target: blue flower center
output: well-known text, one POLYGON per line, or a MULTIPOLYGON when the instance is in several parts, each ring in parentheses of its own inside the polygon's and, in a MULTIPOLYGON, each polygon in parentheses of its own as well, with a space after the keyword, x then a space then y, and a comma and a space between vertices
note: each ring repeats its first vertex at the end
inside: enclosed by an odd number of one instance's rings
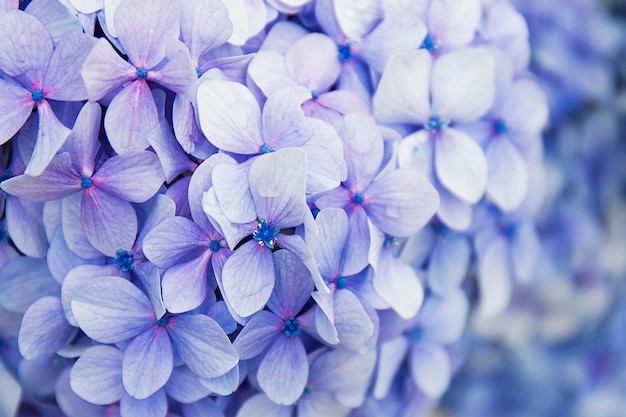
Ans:
POLYGON ((216 240, 212 240, 210 243, 209 247, 212 252, 218 252, 220 249, 220 242, 216 240))
POLYGON ((340 277, 336 279, 335 283, 337 288, 339 289, 343 289, 347 287, 348 281, 346 277, 340 276, 340 277))
POLYGON ((91 178, 85 177, 81 179, 81 188, 86 189, 86 188, 90 188, 92 186, 92 182, 91 178))
POLYGON ((427 131, 432 131, 436 132, 441 131, 441 130, 449 125, 449 120, 443 119, 436 115, 432 115, 430 118, 423 126, 427 131))
POLYGON ((33 100, 36 102, 39 102, 43 100, 44 98, 44 94, 42 90, 41 89, 37 89, 37 90, 32 91, 31 95, 33 100))
POLYGON ((397 237, 388 235, 385 239, 384 245, 386 247, 399 245, 400 241, 397 237))
POLYGON ((416 327, 411 330, 407 332, 407 335, 412 341, 417 342, 421 341, 423 337, 423 329, 420 327, 416 327))
POLYGON ((271 225, 271 222, 267 222, 266 220, 262 219, 258 224, 256 228, 253 233, 253 239, 257 241, 261 245, 267 246, 269 248, 273 250, 276 242, 276 238, 280 232, 280 228, 271 225))
POLYGON ((299 321, 295 318, 291 317, 293 318, 286 319, 281 329, 286 336, 291 337, 299 336, 301 334, 300 325, 299 321))
POLYGON ((318 94, 317 90, 311 90, 311 97, 313 100, 317 100, 319 97, 319 92, 318 94))
POLYGON ((196 71, 197 78, 201 78, 204 73, 202 69, 199 67, 197 67, 195 71, 196 71))
POLYGON ((259 149, 259 151, 261 154, 265 154, 270 153, 273 151, 271 147, 268 145, 264 143, 259 149))
POLYGON ((165 315, 164 315, 159 319, 157 320, 157 324, 162 327, 166 325, 168 321, 168 317, 165 315))
POLYGON ((320 211, 320 209, 316 207, 311 209, 311 212, 314 218, 316 218, 320 211))
POLYGON ((447 227, 440 223, 438 223, 434 225, 434 230, 437 236, 441 237, 442 238, 446 238, 450 233, 450 231, 447 227))
POLYGON ((342 62, 346 62, 350 60, 352 58, 352 54, 351 47, 349 43, 345 44, 339 44, 337 47, 338 53, 338 57, 342 62))
POLYGON ((122 272, 126 272, 134 269, 133 261, 134 263, 133 255, 129 251, 122 249, 116 250, 116 257, 112 259, 116 268, 121 270, 122 272))
POLYGON ((148 70, 142 67, 141 67, 137 69, 137 77, 140 79, 146 79, 148 76, 148 70))
POLYGON ((427 34, 422 43, 421 48, 425 49, 431 53, 438 49, 439 46, 430 35, 431 34, 427 34))
POLYGON ((519 225, 517 224, 513 224, 505 227, 503 229, 504 234, 506 235, 508 239, 514 239, 518 233, 519 229, 519 225))
POLYGON ((357 193, 353 195, 352 201, 357 204, 362 204, 364 201, 364 195, 361 193, 357 193))
POLYGON ((493 122, 492 129, 494 134, 497 135, 501 135, 506 134, 508 130, 506 124, 506 122, 502 119, 498 119, 493 122))

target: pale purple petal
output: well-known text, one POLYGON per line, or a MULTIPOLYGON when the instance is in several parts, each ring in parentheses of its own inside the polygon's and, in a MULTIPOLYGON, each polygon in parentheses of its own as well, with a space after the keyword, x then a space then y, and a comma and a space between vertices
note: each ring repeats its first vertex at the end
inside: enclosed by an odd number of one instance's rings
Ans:
POLYGON ((285 55, 285 65, 292 78, 296 80, 298 84, 320 93, 326 91, 335 83, 339 76, 341 66, 340 62, 337 58, 337 46, 331 39, 320 33, 312 33, 301 38, 292 45, 287 51, 285 55))
POLYGON ((151 231, 144 240, 143 251, 149 260, 161 268, 169 268, 175 265, 180 260, 203 243, 208 244, 210 239, 204 230, 199 226, 187 218, 177 216, 166 219, 151 231))
POLYGON ((246 317, 262 309, 270 297, 274 286, 275 276, 274 265, 271 250, 263 245, 259 245, 257 241, 250 240, 237 249, 226 262, 222 274, 222 279, 224 290, 224 296, 238 315, 246 317))
POLYGON ((313 194, 327 191, 336 187, 345 179, 345 174, 343 169, 343 148, 342 143, 335 129, 330 124, 318 119, 308 118, 308 122, 313 129, 313 133, 309 140, 299 147, 307 154, 307 177, 306 190, 307 194, 313 194))
POLYGON ((155 151, 165 174, 165 181, 171 183, 179 175, 186 171, 193 171, 195 165, 187 156, 176 140, 172 131, 166 119, 161 119, 158 125, 148 136, 148 141, 155 151))
POLYGON ((201 141, 208 142, 203 135, 196 123, 195 112, 192 102, 180 95, 176 95, 172 109, 172 118, 174 133, 179 144, 186 153, 193 153, 196 147, 201 141))
POLYGON ((445 128, 435 143, 435 167, 437 176, 442 185, 455 196, 467 203, 476 203, 484 194, 487 184, 487 160, 480 146, 469 136, 455 129, 445 128))
POLYGON ((493 316, 500 313, 508 306, 512 293, 514 283, 511 268, 509 261, 509 246, 506 240, 499 236, 496 240, 491 243, 479 257, 478 280, 480 292, 480 300, 478 308, 481 314, 488 316, 493 316))
POLYGON ((278 246, 282 249, 285 249, 295 256, 308 270, 317 290, 323 293, 329 293, 330 291, 324 280, 320 274, 311 249, 305 240, 298 235, 279 235, 277 242, 278 246))
POLYGON ((184 263, 177 264, 168 269, 163 276, 162 285, 163 302, 167 310, 173 313, 180 313, 192 310, 202 304, 207 296, 208 288, 208 268, 212 253, 210 250, 206 250, 203 254, 184 263))
POLYGON ((418 124, 427 121, 431 114, 429 97, 431 66, 432 59, 427 50, 419 50, 414 52, 404 53, 393 56, 388 62, 373 99, 374 114, 382 123, 407 123, 418 124))
POLYGON ((110 417, 112 416, 107 416, 105 408, 85 400, 75 393, 71 386, 70 373, 72 368, 66 368, 58 378, 55 385, 55 391, 54 395, 56 402, 63 413, 68 417, 79 417, 84 415, 88 415, 92 417, 110 417))
POLYGON ((265 417, 269 416, 276 417, 291 417, 292 415, 293 408, 279 405, 275 403, 263 394, 257 394, 246 401, 237 413, 237 417, 265 417))
POLYGON ((249 183, 259 219, 263 219, 280 228, 293 227, 302 224, 304 216, 309 210, 305 200, 306 176, 307 165, 306 160, 306 155, 302 150, 295 148, 288 148, 259 156, 252 164, 249 171, 249 183))
POLYGON ((534 226, 530 223, 524 223, 516 227, 518 228, 510 244, 512 265, 515 273, 515 277, 521 281, 527 282, 533 277, 533 273, 536 269, 541 249, 541 242, 534 226))
POLYGON ((164 66, 156 70, 149 72, 148 79, 165 87, 180 95, 189 96, 195 94, 195 83, 197 76, 187 50, 183 47, 178 52, 172 55, 164 66))
POLYGON ((480 0, 468 0, 461 2, 457 2, 449 0, 435 0, 431 2, 428 13, 428 25, 430 30, 434 35, 440 44, 448 46, 461 46, 470 43, 473 39, 481 21, 482 13, 482 9, 480 0))
POLYGON ((151 2, 149 7, 140 2, 130 1, 121 1, 114 18, 117 36, 124 48, 131 62, 138 68, 152 69, 164 59, 166 54, 166 46, 169 41, 178 39, 179 33, 179 12, 177 3, 166 0, 156 0, 151 2))
POLYGON ((261 50, 254 57, 250 62, 248 69, 249 76, 262 92, 267 97, 284 87, 298 85, 292 77, 287 70, 284 56, 277 52, 272 50, 265 51, 261 50))
POLYGON ((250 321, 248 321, 236 338, 233 345, 242 360, 250 359, 262 353, 277 337, 281 335, 281 328, 284 322, 275 315, 267 311, 261 311, 251 317, 250 321))
POLYGON ((505 136, 499 136, 492 139, 489 143, 485 151, 488 165, 488 178, 486 192, 488 197, 492 201, 503 211, 510 211, 515 209, 521 205, 527 195, 530 177, 529 171, 526 163, 520 151, 505 136))
POLYGON ((43 78, 53 51, 53 44, 49 32, 38 19, 24 12, 16 10, 3 13, 0 17, 0 69, 9 76, 18 78, 25 87, 42 87, 43 78))
POLYGON ((31 359, 46 354, 52 354, 66 346, 76 332, 75 328, 71 327, 65 318, 60 298, 48 296, 41 298, 32 304, 25 312, 20 329, 18 341, 20 352, 26 359, 31 359))
POLYGON ((380 344, 379 361, 375 383, 373 390, 373 397, 377 399, 381 399, 386 397, 395 379, 398 370, 404 361, 410 346, 409 341, 406 337, 398 337, 390 341, 380 344))
POLYGON ((157 108, 150 89, 144 80, 138 79, 125 86, 112 100, 105 115, 104 125, 111 145, 118 154, 134 150, 144 150, 150 145, 148 141, 148 134, 157 126, 159 121, 157 108))
POLYGON ((40 0, 36 1, 31 1, 24 10, 28 13, 38 18, 44 25, 49 32, 54 44, 57 45, 62 38, 71 33, 82 32, 82 27, 76 16, 71 13, 67 7, 63 3, 47 0, 40 0))
POLYGON ((449 385, 451 376, 451 365, 449 356, 441 347, 423 342, 413 347, 410 358, 410 364, 413 378, 417 386, 426 394, 431 397, 438 398, 445 392, 449 385))
POLYGON ((115 90, 128 81, 136 77, 136 69, 117 54, 109 42, 102 38, 98 40, 85 60, 81 68, 81 74, 89 99, 93 101, 100 100, 108 93, 115 90))
POLYGON ((214 188, 217 198, 224 214, 231 222, 238 223, 247 223, 255 220, 257 216, 253 199, 248 186, 248 173, 247 169, 239 165, 224 163, 216 166, 213 170, 211 175, 214 188))
POLYGON ((314 287, 309 273, 304 265, 292 254, 285 250, 280 250, 273 253, 274 263, 276 273, 274 290, 266 306, 278 316, 284 320, 296 316, 304 306, 309 299, 314 287))
POLYGON ((359 40, 371 30, 382 17, 382 5, 380 1, 370 0, 362 1, 358 3, 354 3, 349 0, 334 0, 334 14, 341 30, 348 38, 359 40))
POLYGON ((149 299, 136 287, 124 279, 117 277, 102 277, 100 279, 87 283, 76 292, 71 303, 72 311, 81 328, 88 336, 102 343, 117 343, 133 337, 155 325, 156 319, 149 299))
POLYGON ((128 250, 132 248, 138 229, 136 213, 130 203, 97 191, 97 187, 92 187, 85 190, 81 201, 81 222, 86 236, 89 241, 97 250, 110 257, 115 257, 116 251, 120 249, 128 250))
POLYGON ((31 257, 44 258, 49 246, 43 222, 43 204, 25 201, 15 198, 10 198, 6 200, 5 214, 6 226, 9 235, 14 245, 24 254, 31 257))
POLYGON ((368 265, 368 254, 370 246, 370 236, 367 213, 360 206, 349 214, 349 221, 348 236, 346 240, 342 270, 342 275, 348 276, 356 274, 362 271, 368 265))
POLYGON ((45 100, 37 104, 38 119, 39 120, 37 137, 31 158, 24 172, 26 174, 34 176, 40 175, 48 165, 67 138, 72 131, 60 122, 52 110, 49 103, 45 100))
POLYGON ((517 131, 521 132, 538 133, 546 126, 548 119, 548 106, 546 97, 542 89, 529 79, 520 79, 514 83, 508 92, 507 98, 500 111, 501 116, 505 121, 507 125, 513 132, 517 131))
POLYGON ((30 115, 34 105, 31 93, 24 89, 20 86, 0 79, 0 144, 4 143, 10 139, 24 124, 30 115))
POLYGON ((258 153, 263 143, 261 137, 261 112, 258 104, 251 92, 244 86, 235 82, 218 80, 207 80, 198 87, 198 115, 202 131, 212 144, 223 150, 243 154, 254 154, 258 153))
POLYGON ((257 378, 259 385, 270 399, 278 404, 285 405, 290 405, 296 402, 303 392, 307 382, 309 369, 306 357, 306 351, 300 339, 284 336, 278 338, 270 348, 261 362, 257 374, 257 378))
POLYGON ((62 222, 63 234, 67 245, 70 250, 80 257, 86 259, 94 259, 103 257, 102 253, 93 247, 85 235, 80 219, 80 207, 82 195, 78 193, 62 199, 62 222))
POLYGON ((110 346, 94 346, 85 351, 74 365, 70 373, 70 383, 73 391, 85 400, 95 404, 106 405, 119 401, 124 392, 124 388, 122 384, 122 352, 117 348, 110 346))
POLYGON ((115 197, 129 202, 140 203, 147 201, 158 191, 165 178, 157 155, 148 151, 129 151, 107 160, 92 178, 93 185, 115 197))
POLYGON ((334 300, 334 323, 338 333, 339 340, 344 348, 352 350, 357 350, 363 346, 367 340, 373 336, 374 332, 374 326, 359 300, 355 294, 349 290, 343 289, 335 291, 334 300))
POLYGON ((336 349, 329 352, 320 357, 311 364, 310 375, 310 382, 314 389, 318 389, 331 392, 352 391, 363 391, 367 389, 370 377, 374 369, 377 355, 375 350, 369 350, 364 353, 357 353, 352 351, 341 349, 336 349))
POLYGON ((173 362, 172 347, 166 330, 160 326, 153 326, 137 336, 128 346, 124 352, 122 367, 122 380, 127 393, 137 399, 145 399, 164 386, 169 378, 173 368, 173 362))
POLYGON ((239 360, 237 353, 225 333, 213 319, 201 314, 185 314, 169 318, 166 328, 175 348, 189 368, 197 375, 206 378, 212 378, 222 376, 236 366, 239 360))
POLYGON ((268 98, 263 108, 262 119, 262 132, 264 144, 268 145, 273 150, 280 148, 292 146, 297 147, 301 145, 309 139, 313 132, 312 128, 308 122, 301 108, 301 104, 310 97, 310 92, 304 88, 300 87, 285 87, 271 94, 268 98))
POLYGON ((200 378, 192 372, 185 366, 180 366, 173 369, 173 371, 167 383, 164 387, 164 391, 172 398, 182 403, 192 403, 207 397, 211 391, 202 384, 200 378))
POLYGON ((223 396, 229 395, 235 392, 239 386, 242 378, 246 373, 247 368, 244 364, 244 366, 240 376, 240 371, 241 363, 240 363, 225 374, 223 376, 214 378, 203 378, 199 381, 203 386, 209 389, 212 393, 223 396))
POLYGON ((493 57, 485 50, 470 48, 466 48, 451 52, 440 57, 433 65, 431 85, 432 105, 434 113, 451 119, 458 122, 466 122, 476 120, 485 114, 491 106, 495 95, 495 67, 493 57))
POLYGON ((194 171, 189 184, 188 193, 188 197, 191 214, 193 221, 205 229, 212 227, 202 207, 202 203, 203 193, 209 189, 212 185, 212 179, 211 177, 212 171, 218 164, 227 163, 236 164, 235 160, 223 153, 218 153, 210 157, 200 164, 194 171))
POLYGON ((473 214, 472 205, 462 201, 448 192, 441 185, 438 189, 440 197, 440 204, 437 215, 442 222, 452 229, 459 231, 467 230, 470 226, 473 218, 473 214))
POLYGON ((99 145, 98 136, 100 127, 102 110, 98 103, 88 102, 82 108, 76 119, 71 133, 64 144, 63 149, 68 151, 71 157, 72 165, 78 168, 80 175, 89 176, 93 175, 96 155, 99 145))
POLYGON ((365 189, 380 170, 383 157, 383 138, 379 130, 373 117, 364 114, 354 113, 350 113, 344 117, 344 124, 339 133, 343 140, 344 148, 344 156, 348 170, 348 179, 344 181, 345 187, 356 193, 361 192, 365 189))
POLYGON ((202 53, 226 42, 231 35, 234 27, 228 18, 228 10, 220 0, 192 0, 181 3, 181 39, 188 47, 192 58, 198 58, 202 53))
POLYGON ((156 417, 166 417, 168 407, 166 395, 162 390, 158 390, 156 393, 146 399, 140 400, 134 398, 127 394, 123 395, 120 401, 120 412, 121 416, 156 417))
POLYGON ((471 250, 468 240, 462 236, 448 232, 448 234, 443 236, 439 236, 433 250, 429 264, 428 271, 428 283, 433 292, 439 295, 444 296, 454 290, 458 289, 465 277, 469 267, 471 250))
POLYGON ((315 259, 322 276, 328 278, 339 276, 341 272, 340 265, 342 258, 342 254, 348 233, 348 217, 344 210, 336 208, 327 208, 319 212, 315 220, 319 230, 320 240, 323 244, 318 245, 314 253, 315 259))
POLYGON ((222 411, 216 403, 208 398, 198 401, 191 404, 183 404, 182 407, 183 413, 185 417, 225 417, 222 411))
POLYGON ((19 313, 24 313, 30 305, 40 298, 47 296, 58 296, 59 292, 59 286, 50 274, 45 260, 25 257, 20 257, 14 259, 2 268, 2 279, 0 282, 0 307, 9 311, 19 313))
POLYGON ((440 345, 449 345, 455 343, 461 338, 466 327, 466 323, 469 311, 469 303, 466 296, 462 290, 457 289, 449 292, 443 297, 431 296, 426 300, 419 314, 419 321, 422 332, 423 340, 440 345))

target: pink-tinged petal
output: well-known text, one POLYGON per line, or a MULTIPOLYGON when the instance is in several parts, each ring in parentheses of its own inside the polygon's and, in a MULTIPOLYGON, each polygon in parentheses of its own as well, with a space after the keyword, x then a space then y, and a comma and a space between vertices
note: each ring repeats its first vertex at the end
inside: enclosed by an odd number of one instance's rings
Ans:
POLYGON ((117 54, 109 42, 102 38, 97 41, 84 61, 80 71, 88 96, 89 100, 96 101, 102 98, 108 93, 115 90, 120 87, 126 82, 136 78, 136 69, 117 54))
POLYGON ((86 237, 94 248, 110 257, 115 257, 118 249, 130 250, 135 240, 138 227, 136 214, 131 203, 97 191, 94 186, 85 190, 81 202, 81 221, 86 237))
POLYGON ((285 320, 297 315, 309 299, 314 288, 310 275, 305 266, 296 257, 296 256, 285 250, 280 250, 273 253, 276 276, 275 280, 274 290, 266 306, 278 316, 285 320))
POLYGON ((488 179, 486 191, 487 196, 503 211, 510 211, 515 209, 521 205, 527 195, 530 176, 526 162, 518 149, 511 143, 507 137, 499 136, 492 139, 488 145, 485 152, 488 164, 488 179))
POLYGON ((402 123, 421 124, 428 120, 431 114, 429 93, 432 58, 426 49, 418 51, 398 54, 390 58, 373 98, 374 113, 377 119, 384 123, 402 123))
POLYGON ((272 313, 264 310, 252 316, 243 328, 233 343, 234 347, 242 360, 252 359, 265 351, 274 340, 282 334, 281 328, 284 322, 278 317, 272 313))
POLYGON ((512 265, 516 278, 523 282, 527 282, 532 279, 535 270, 540 256, 541 244, 538 234, 534 227, 531 223, 523 223, 517 227, 515 235, 510 244, 512 265))
POLYGON ((469 136, 455 129, 447 128, 442 131, 442 135, 435 140, 435 168, 438 179, 445 188, 464 202, 473 204, 479 201, 485 192, 487 184, 487 160, 480 146, 469 136))
MULTIPOLYGON (((155 393, 146 399, 139 400, 125 393, 120 400, 120 416, 139 416, 162 417, 166 417, 168 408, 166 395, 163 390, 159 390, 155 393)), ((118 417, 115 414, 114 417, 118 417)))
POLYGON ((301 149, 293 148, 287 148, 259 156, 252 164, 249 171, 249 184, 258 217, 272 223, 275 226, 282 228, 294 227, 302 224, 304 216, 309 210, 305 200, 307 162, 305 153, 301 149))
MULTIPOLYGON (((298 235, 279 235, 277 242, 277 244, 280 248, 288 251, 292 254, 306 267, 317 290, 323 293, 330 293, 330 290, 320 274, 311 249, 302 237, 298 235)), ((311 221, 313 216, 309 215, 311 219, 311 221)))
POLYGON ((81 32, 72 32, 63 37, 56 47, 49 64, 44 83, 47 97, 54 100, 65 101, 80 101, 85 100, 89 97, 81 76, 80 70, 87 56, 96 42, 94 38, 81 32))
POLYGON ((138 79, 125 86, 112 100, 105 115, 104 126, 111 145, 118 154, 134 150, 144 150, 149 146, 148 135, 159 123, 158 112, 151 90, 144 80, 138 79))
POLYGON ((439 205, 439 197, 437 192, 424 175, 415 170, 407 169, 398 169, 376 179, 364 193, 365 198, 364 205, 370 219, 384 232, 395 237, 407 237, 417 232, 430 220, 435 213, 439 205))
POLYGON ((107 405, 119 401, 124 392, 124 388, 122 384, 122 359, 123 355, 121 351, 114 347, 101 345, 92 347, 85 351, 73 366, 70 373, 70 384, 73 391, 85 400, 97 405, 107 405))
POLYGON ((69 270, 63 280, 61 291, 61 300, 66 319, 72 326, 80 327, 74 316, 71 309, 71 302, 75 294, 84 285, 90 282, 98 279, 102 277, 113 276, 121 276, 122 272, 115 268, 114 264, 104 265, 93 265, 88 264, 77 266, 69 270))
POLYGON ((80 219, 80 207, 82 195, 78 193, 62 199, 62 221, 63 233, 67 245, 70 250, 80 257, 86 259, 95 259, 103 257, 103 254, 93 247, 85 235, 80 219))
POLYGON ((327 192, 321 194, 315 201, 315 205, 320 209, 331 208, 331 207, 338 208, 342 208, 347 209, 350 203, 352 198, 352 194, 349 190, 342 186, 333 189, 327 192))
POLYGON ((2 281, 0 281, 0 307, 11 312, 19 313, 23 313, 37 300, 46 296, 58 296, 59 292, 59 286, 52 277, 46 264, 45 260, 25 257, 20 257, 14 259, 2 268, 2 281))
POLYGON ((471 252, 470 244, 466 238, 448 231, 448 235, 439 236, 433 250, 429 264, 428 271, 428 282, 429 286, 433 292, 439 295, 444 296, 455 290, 459 289, 467 273, 469 267, 471 252))
POLYGON ((343 169, 343 148, 342 143, 335 129, 330 124, 318 119, 308 118, 308 122, 313 129, 313 133, 309 140, 299 147, 307 153, 307 162, 308 166, 307 175, 307 185, 306 190, 307 194, 314 194, 329 190, 339 186, 340 182, 345 179, 345 174, 343 169))
POLYGON ((246 168, 239 165, 226 163, 218 165, 213 169, 211 177, 216 195, 223 212, 229 221, 236 223, 247 223, 255 220, 257 216, 253 199, 248 186, 248 172, 246 168))
POLYGON ((177 94, 189 96, 196 93, 194 87, 197 76, 187 50, 183 48, 169 58, 166 64, 157 70, 149 72, 148 80, 153 81, 171 90, 177 94))
POLYGON ((309 369, 306 357, 306 351, 300 339, 284 336, 278 338, 270 348, 261 362, 257 374, 257 378, 259 385, 270 399, 278 404, 285 405, 290 405, 296 402, 303 392, 307 382, 309 369))
POLYGON ((385 235, 371 228, 373 239, 369 256, 370 262, 374 269, 374 277, 372 283, 377 294, 386 302, 404 319, 409 319, 415 316, 421 307, 424 296, 424 291, 420 280, 414 269, 405 263, 401 258, 394 256, 394 247, 386 242, 385 235))
POLYGON ((30 160, 24 172, 25 174, 35 176, 40 175, 48 165, 67 138, 71 131, 59 121, 53 112, 48 102, 44 100, 37 105, 38 117, 39 123, 36 143, 30 160))
POLYGON ((257 394, 246 401, 237 413, 237 417, 265 417, 269 416, 278 417, 291 417, 293 414, 293 407, 282 406, 277 404, 271 400, 264 394, 257 394))
POLYGON ((136 203, 142 203, 154 196, 164 181, 164 174, 156 154, 148 151, 130 151, 111 158, 107 160, 92 178, 93 185, 99 189, 117 198, 136 203))
POLYGON ((173 360, 172 347, 166 330, 160 326, 155 326, 148 329, 136 337, 125 350, 122 365, 122 378, 125 389, 128 394, 137 399, 145 399, 164 386, 171 374, 173 367, 173 360))
POLYGON ((181 19, 180 23, 181 31, 181 39, 188 47, 192 58, 196 58, 205 52, 218 46, 226 42, 233 32, 233 26, 228 17, 228 10, 220 0, 192 0, 181 3, 181 19), (211 21, 211 25, 206 23, 211 21))
POLYGON ((340 62, 337 58, 337 46, 331 39, 320 33, 312 33, 301 38, 292 45, 287 51, 285 55, 285 65, 288 72, 295 81, 300 85, 306 87, 309 91, 314 90, 320 93, 328 90, 338 79, 341 67, 340 62))
POLYGON ((317 265, 322 276, 328 278, 339 276, 343 250, 348 234, 348 217, 344 210, 336 208, 327 208, 319 212, 315 220, 319 229, 320 241, 324 243, 317 246, 314 254, 317 265))
POLYGON ((71 157, 72 165, 78 167, 79 174, 83 176, 88 177, 92 175, 94 168, 96 155, 99 145, 98 137, 101 121, 101 116, 102 112, 101 107, 98 103, 88 102, 83 107, 77 117, 71 133, 64 144, 63 149, 68 151, 71 157))
POLYGON ((485 114, 490 108, 493 102, 495 94, 495 68, 494 59, 488 51, 474 48, 465 48, 448 53, 440 57, 433 65, 431 84, 432 108, 434 113, 457 122, 467 122, 476 120, 485 114))
POLYGON ((349 290, 341 289, 335 292, 334 299, 335 306, 334 311, 334 323, 338 333, 339 340, 344 348, 352 350, 357 350, 363 347, 366 341, 372 337, 374 333, 374 326, 359 300, 355 294, 349 290))
POLYGON ((184 404, 188 403, 192 403, 207 397, 212 392, 202 384, 200 378, 192 372, 185 366, 180 366, 173 369, 173 371, 167 383, 164 387, 164 391, 175 400, 184 404))
POLYGON ((165 272, 162 279, 162 287, 163 299, 166 309, 172 313, 180 313, 192 310, 201 305, 204 301, 207 295, 208 289, 208 267, 212 252, 207 249, 203 254, 184 263, 174 265, 165 272))
POLYGON ((451 376, 451 365, 449 356, 442 347, 423 342, 413 347, 410 358, 410 363, 413 379, 417 386, 427 395, 434 398, 438 398, 445 392, 449 385, 451 376))
POLYGON ((52 354, 66 346, 69 341, 76 334, 76 329, 69 325, 65 318, 60 298, 48 296, 41 298, 32 304, 25 312, 20 329, 18 340, 20 352, 26 359, 32 359, 45 354, 52 354))
POLYGON ((407 19, 406 16, 391 16, 385 18, 372 32, 367 35, 360 47, 359 57, 367 62, 373 69, 379 73, 383 73, 390 58, 399 53, 414 51, 419 49, 427 33, 426 25, 420 19, 407 19))
POLYGON ((158 157, 161 166, 165 175, 165 181, 171 183, 179 175, 186 171, 193 171, 195 165, 188 157, 185 152, 180 146, 175 138, 173 133, 166 119, 161 119, 158 125, 148 136, 148 140, 158 157))
POLYGON ((175 216, 164 220, 149 233, 144 240, 143 247, 143 251, 149 260, 161 268, 169 268, 175 265, 183 258, 202 245, 206 246, 210 243, 210 239, 204 230, 189 219, 179 216, 175 216))
POLYGON ((29 87, 41 88, 46 69, 53 51, 53 42, 47 29, 38 19, 22 11, 17 10, 4 13, 0 17, 0 69, 8 76, 18 78, 24 86, 29 87))
POLYGON ((438 191, 440 196, 440 204, 437 215, 442 222, 448 227, 457 231, 462 231, 466 230, 470 227, 473 217, 472 205, 462 201, 448 192, 443 187, 439 187, 438 191))
POLYGON ((151 69, 165 59, 167 42, 178 39, 180 14, 177 3, 165 0, 156 0, 150 3, 149 7, 142 3, 138 2, 123 0, 117 9, 114 19, 118 39, 123 46, 130 60, 137 68, 142 67, 146 69, 151 69))
POLYGON ((14 245, 24 254, 31 257, 40 258, 45 258, 49 246, 43 221, 43 204, 24 201, 16 198, 9 198, 6 202, 5 212, 6 228, 9 235, 14 245))
POLYGON ((547 124, 549 111, 547 100, 545 94, 537 84, 529 79, 520 79, 513 84, 511 88, 500 112, 508 127, 513 131, 533 133, 539 133, 547 124))
POLYGON ((400 367, 405 360, 405 356, 409 349, 409 340, 405 337, 398 337, 390 341, 380 344, 379 361, 375 383, 373 391, 373 397, 377 399, 382 399, 387 396, 393 382, 400 367))
POLYGON ((270 50, 258 52, 250 62, 248 69, 248 73, 251 79, 267 98, 268 96, 284 87, 298 85, 291 75, 287 70, 284 56, 276 51, 270 50))
POLYGON ((108 277, 101 277, 84 285, 75 293, 71 303, 72 312, 83 331, 91 338, 102 343, 117 343, 133 337, 156 325, 156 319, 149 299, 136 287, 128 281, 118 277, 110 276, 108 277))
POLYGON ((479 257, 478 272, 478 281, 480 292, 480 299, 478 309, 480 313, 486 316, 493 316, 499 314, 508 306, 512 293, 514 284, 509 257, 509 245, 504 238, 498 237, 489 245, 479 257))
POLYGON ((226 262, 222 274, 222 279, 224 290, 224 296, 236 313, 242 317, 249 316, 263 308, 271 295, 275 280, 275 270, 271 250, 263 245, 259 245, 257 241, 251 240, 240 246, 226 262))
POLYGON ((198 88, 197 102, 198 108, 198 116, 202 131, 212 144, 223 150, 243 154, 254 154, 258 153, 263 143, 261 137, 261 113, 258 103, 250 91, 244 86, 235 82, 218 80, 206 80, 198 88))
POLYGON ((176 350, 180 355, 187 366, 197 375, 204 378, 213 378, 222 376, 236 366, 239 360, 237 353, 225 333, 213 319, 201 314, 184 314, 169 318, 166 328, 176 350))
POLYGON ((457 47, 469 44, 474 38, 482 17, 482 8, 480 0, 467 0, 459 3, 451 0, 434 0, 430 5, 428 13, 428 25, 430 30, 436 38, 438 43, 447 46, 457 47))
POLYGON ((301 104, 310 97, 310 92, 302 87, 285 87, 271 94, 268 98, 263 108, 262 119, 262 131, 264 144, 267 144, 273 150, 280 148, 293 146, 298 147, 308 140, 312 134, 312 128, 308 122, 301 108, 301 104))
POLYGON ((31 113, 34 103, 30 92, 18 85, 0 79, 0 144, 4 143, 10 139, 24 124, 31 113))
POLYGON ((213 401, 209 398, 205 398, 190 404, 182 404, 183 415, 186 417, 224 417, 223 413, 219 406, 213 401))
POLYGON ((344 184, 346 188, 355 193, 361 192, 365 189, 380 170, 383 157, 383 151, 384 145, 382 136, 373 117, 364 114, 350 113, 344 117, 344 124, 339 132, 343 140, 344 150, 344 156, 348 170, 348 177, 344 184))

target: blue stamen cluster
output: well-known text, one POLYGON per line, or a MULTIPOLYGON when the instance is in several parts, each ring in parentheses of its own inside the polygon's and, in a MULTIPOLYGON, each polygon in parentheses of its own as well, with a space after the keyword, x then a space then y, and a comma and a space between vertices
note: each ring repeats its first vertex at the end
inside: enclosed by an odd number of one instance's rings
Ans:
POLYGON ((271 249, 274 249, 277 237, 281 229, 275 226, 272 226, 271 222, 267 222, 265 219, 261 219, 258 224, 256 228, 253 232, 253 239, 257 241, 259 245, 263 245, 271 249))
POLYGON ((115 267, 123 272, 127 272, 134 269, 134 259, 132 254, 128 251, 123 249, 116 250, 116 256, 113 260, 115 267))
POLYGON ((292 337, 299 336, 301 333, 300 327, 300 323, 298 319, 291 317, 293 318, 288 318, 284 323, 281 329, 284 335, 288 337, 292 337))

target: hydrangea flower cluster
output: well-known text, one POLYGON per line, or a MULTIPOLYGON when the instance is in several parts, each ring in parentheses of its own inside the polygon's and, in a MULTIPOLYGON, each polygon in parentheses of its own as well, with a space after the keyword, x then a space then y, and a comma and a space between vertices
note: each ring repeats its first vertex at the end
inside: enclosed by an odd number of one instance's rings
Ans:
POLYGON ((362 0, 276 0, 254 1, 190 0, 33 0, 0 2, 0 304, 1 410, 6 416, 235 417, 276 416, 412 416, 429 411, 446 391, 461 360, 458 349, 470 312, 489 317, 503 312, 511 301, 516 283, 533 281, 542 249, 537 227, 544 175, 542 131, 548 121, 548 101, 528 67, 531 54, 526 19, 506 0, 362 0))

